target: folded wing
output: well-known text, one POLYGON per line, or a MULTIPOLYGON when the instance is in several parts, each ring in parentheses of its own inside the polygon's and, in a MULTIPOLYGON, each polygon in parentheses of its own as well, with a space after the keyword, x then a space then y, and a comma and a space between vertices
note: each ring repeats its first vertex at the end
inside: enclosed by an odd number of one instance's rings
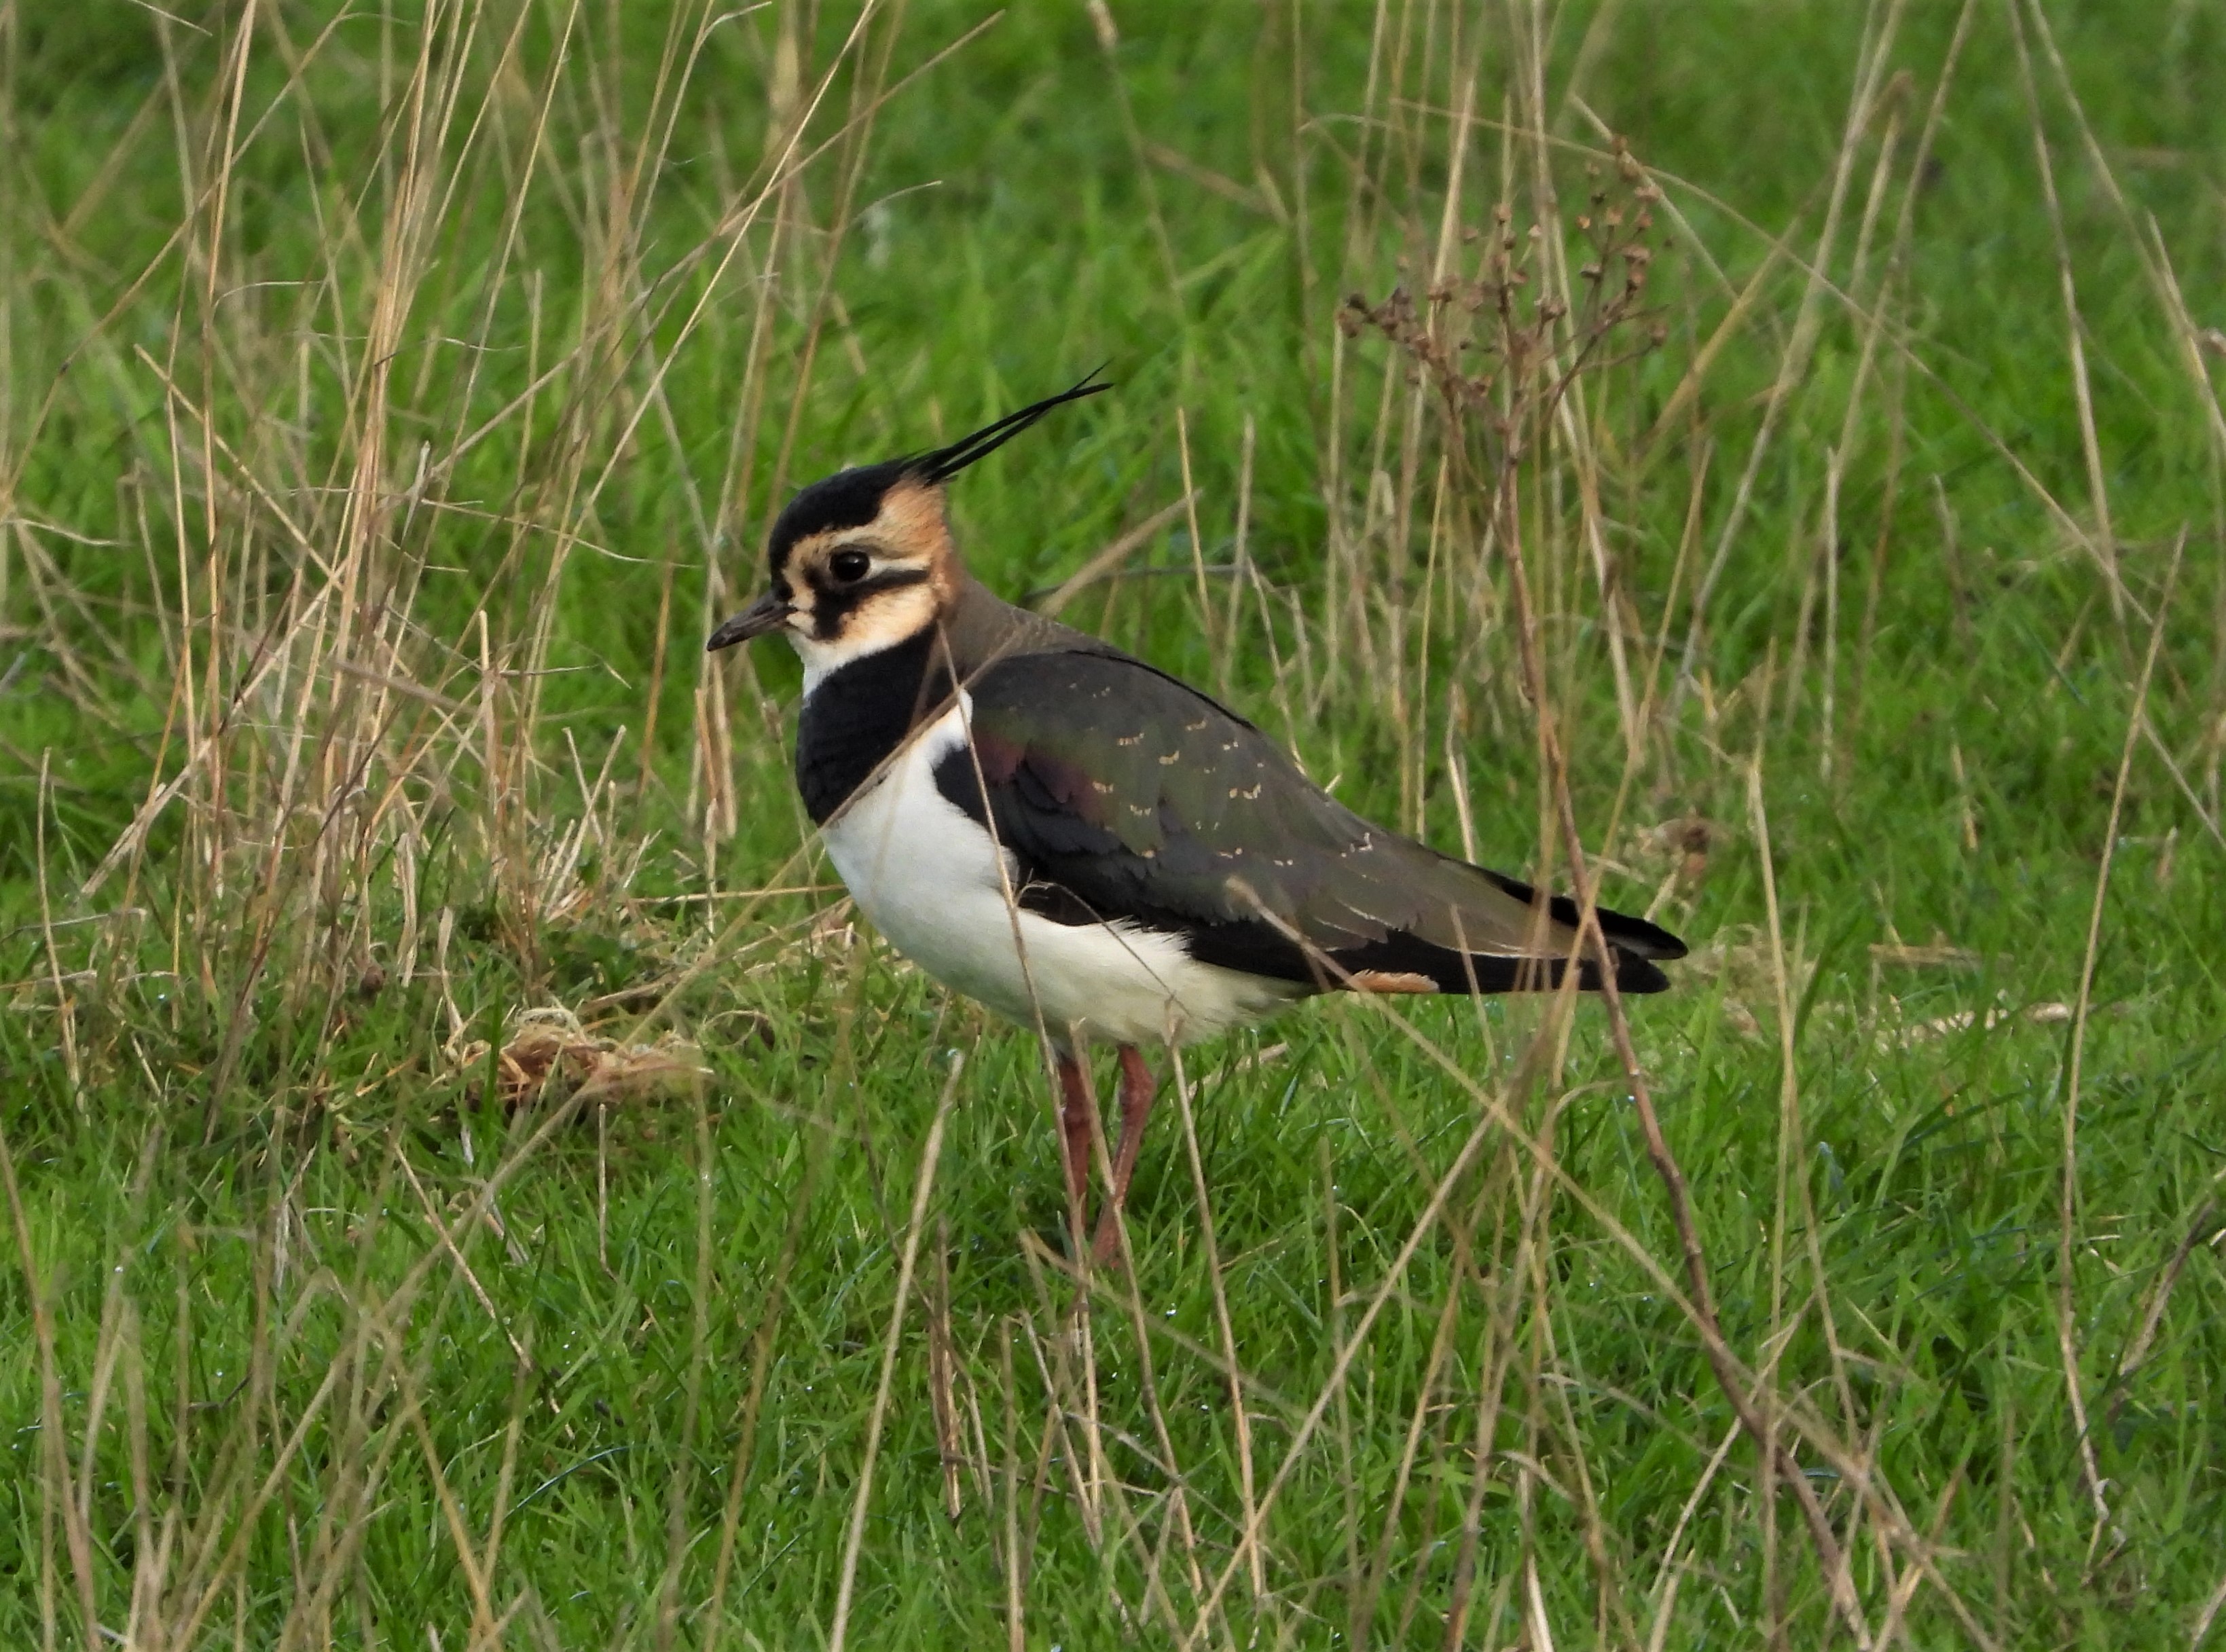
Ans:
MULTIPOLYGON (((1540 897, 1524 883, 1441 854, 1363 820, 1315 785, 1259 729, 1188 687, 1125 655, 1075 651, 1021 655, 994 663, 970 681, 971 745, 944 758, 935 777, 944 796, 990 829, 1020 863, 1021 905, 1061 922, 1128 921, 1184 936, 1193 957, 1264 975, 1330 989, 1355 977, 1382 990, 1508 991, 1556 984, 1576 950, 1577 908, 1567 897, 1540 897)), ((1669 983, 1652 961, 1683 956, 1683 943, 1651 924, 1602 909, 1600 915, 1622 991, 1656 992, 1669 983)), ((1598 969, 1589 958, 1580 963, 1580 985, 1597 987, 1598 969)))

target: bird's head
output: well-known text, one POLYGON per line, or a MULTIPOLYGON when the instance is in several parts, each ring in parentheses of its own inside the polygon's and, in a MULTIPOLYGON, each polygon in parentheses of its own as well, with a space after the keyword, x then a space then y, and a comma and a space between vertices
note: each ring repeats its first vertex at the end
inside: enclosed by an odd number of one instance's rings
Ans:
POLYGON ((948 480, 1063 404, 1110 388, 1092 376, 1067 391, 1023 408, 946 447, 928 453, 842 471, 805 486, 791 499, 773 524, 768 540, 769 588, 753 605, 723 621, 706 641, 716 651, 783 628, 811 670, 824 671, 910 639, 935 624, 960 588, 961 568, 944 507, 948 480))

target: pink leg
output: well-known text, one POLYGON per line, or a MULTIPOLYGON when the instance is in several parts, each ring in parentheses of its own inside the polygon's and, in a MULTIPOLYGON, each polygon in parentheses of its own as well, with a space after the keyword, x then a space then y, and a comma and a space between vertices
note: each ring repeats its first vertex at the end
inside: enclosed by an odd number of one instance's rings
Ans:
POLYGON ((1123 1045, 1119 1048, 1122 1078, 1120 1091, 1121 1132, 1113 1167, 1113 1185, 1110 1202, 1100 1216, 1093 1246, 1095 1259, 1101 1263, 1110 1261, 1119 1249, 1116 1213, 1124 1209, 1126 1198, 1141 1147, 1145 1125, 1156 1095, 1156 1083, 1142 1055, 1135 1045, 1123 1045))
POLYGON ((1056 1059, 1062 1095, 1060 1115, 1062 1156, 1071 1209, 1069 1213, 1078 1236, 1086 1229, 1090 1171, 1095 1112, 1086 1074, 1072 1055, 1061 1051, 1056 1059))

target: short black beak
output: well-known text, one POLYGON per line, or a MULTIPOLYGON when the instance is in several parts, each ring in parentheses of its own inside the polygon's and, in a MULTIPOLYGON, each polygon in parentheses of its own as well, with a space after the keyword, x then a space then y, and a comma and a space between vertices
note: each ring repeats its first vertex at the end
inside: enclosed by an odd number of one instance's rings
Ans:
POLYGON ((793 610, 791 603, 770 591, 740 613, 726 620, 712 632, 706 644, 707 651, 718 651, 779 628, 793 610))

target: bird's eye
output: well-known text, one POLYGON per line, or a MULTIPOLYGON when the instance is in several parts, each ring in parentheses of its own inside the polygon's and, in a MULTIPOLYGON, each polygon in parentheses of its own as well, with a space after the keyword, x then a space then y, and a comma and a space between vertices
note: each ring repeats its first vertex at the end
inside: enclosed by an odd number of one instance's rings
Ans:
POLYGON ((867 551, 853 548, 846 548, 835 551, 828 561, 829 570, 837 581, 846 583, 854 582, 864 577, 871 568, 871 557, 867 551))

